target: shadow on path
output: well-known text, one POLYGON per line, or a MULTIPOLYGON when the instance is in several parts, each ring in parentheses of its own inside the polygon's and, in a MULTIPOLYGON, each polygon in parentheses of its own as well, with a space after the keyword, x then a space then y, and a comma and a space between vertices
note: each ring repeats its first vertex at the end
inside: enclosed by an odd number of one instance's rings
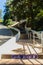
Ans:
POLYGON ((0 35, 7 36, 11 36, 12 35, 11 30, 6 28, 2 28, 1 30, 0 28, 0 35))
POLYGON ((0 45, 1 45, 5 42, 12 37, 12 31, 2 24, 0 22, 0 45))

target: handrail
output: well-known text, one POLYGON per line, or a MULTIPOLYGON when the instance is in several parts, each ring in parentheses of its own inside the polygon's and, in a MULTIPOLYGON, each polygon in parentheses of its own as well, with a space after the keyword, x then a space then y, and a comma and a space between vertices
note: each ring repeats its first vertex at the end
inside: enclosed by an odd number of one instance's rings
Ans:
POLYGON ((16 41, 18 41, 20 37, 20 33, 19 29, 11 27, 13 28, 10 29, 13 29, 17 31, 18 33, 13 37, 16 37, 16 41))
POLYGON ((18 41, 20 37, 20 31, 17 29, 12 27, 11 29, 13 29, 17 31, 18 33, 6 42, 2 45, 0 47, 0 58, 1 60, 1 55, 4 54, 5 54, 10 51, 14 49, 14 42, 15 44, 17 40, 18 41))
POLYGON ((30 31, 34 34, 32 35, 36 34, 40 40, 41 38, 41 32, 38 32, 34 30, 32 30, 30 31))
POLYGON ((41 32, 36 32, 38 31, 33 30, 30 28, 26 27, 26 26, 25 24, 25 29, 27 34, 28 34, 30 30, 33 34, 34 36, 36 33, 37 37, 37 38, 41 39, 41 32))

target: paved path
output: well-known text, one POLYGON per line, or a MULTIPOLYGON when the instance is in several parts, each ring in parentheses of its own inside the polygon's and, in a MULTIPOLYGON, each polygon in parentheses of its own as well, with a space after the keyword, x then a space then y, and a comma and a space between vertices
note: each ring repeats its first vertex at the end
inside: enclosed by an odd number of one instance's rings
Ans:
POLYGON ((5 42, 12 37, 12 33, 10 29, 9 29, 5 26, 1 24, 0 25, 0 45, 1 45, 5 42))
POLYGON ((11 64, 16 65, 43 65, 43 59, 2 59, 1 61, 0 59, 0 64, 10 64, 13 65, 11 64))

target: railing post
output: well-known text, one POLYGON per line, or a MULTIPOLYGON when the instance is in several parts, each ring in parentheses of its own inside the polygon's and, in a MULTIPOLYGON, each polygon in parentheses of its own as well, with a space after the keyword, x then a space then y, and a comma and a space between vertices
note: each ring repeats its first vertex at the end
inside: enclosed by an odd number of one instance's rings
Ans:
POLYGON ((1 59, 1 53, 0 55, 0 61, 1 59))
POLYGON ((33 47, 35 43, 35 36, 33 32, 33 47))
POLYGON ((43 52, 43 32, 41 32, 41 38, 42 50, 42 54, 43 52))
POLYGON ((31 32, 31 28, 29 32, 31 33, 29 33, 30 39, 30 43, 32 40, 31 36, 32 38, 31 32))

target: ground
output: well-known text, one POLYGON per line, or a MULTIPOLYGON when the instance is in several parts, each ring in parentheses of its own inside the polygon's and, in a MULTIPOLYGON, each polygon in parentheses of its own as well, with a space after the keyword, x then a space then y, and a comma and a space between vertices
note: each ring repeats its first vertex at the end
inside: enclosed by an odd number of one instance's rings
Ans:
MULTIPOLYGON (((29 42, 30 41, 25 39, 23 40, 24 39, 19 39, 18 43, 17 41, 17 46, 20 45, 23 47, 19 48, 17 47, 16 51, 15 49, 11 51, 15 54, 15 53, 18 54, 37 54, 42 52, 42 49, 36 48, 37 47, 33 48, 32 46, 33 45, 32 42, 33 41, 29 42), (31 45, 31 44, 32 44, 32 45, 31 45)), ((42 64, 43 65, 43 61, 42 63, 43 59, 39 58, 40 59, 8 59, 6 58, 11 56, 9 55, 10 56, 6 55, 5 56, 4 55, 5 59, 1 59, 0 62, 0 64, 22 64, 35 65, 41 65, 42 64)), ((12 37, 12 31, 5 26, 1 24, 0 25, 0 45, 12 37)), ((34 44, 34 41, 33 42, 34 44)), ((37 43, 37 42, 36 41, 36 43, 37 43)), ((38 42, 38 44, 39 44, 39 43, 38 42)))

